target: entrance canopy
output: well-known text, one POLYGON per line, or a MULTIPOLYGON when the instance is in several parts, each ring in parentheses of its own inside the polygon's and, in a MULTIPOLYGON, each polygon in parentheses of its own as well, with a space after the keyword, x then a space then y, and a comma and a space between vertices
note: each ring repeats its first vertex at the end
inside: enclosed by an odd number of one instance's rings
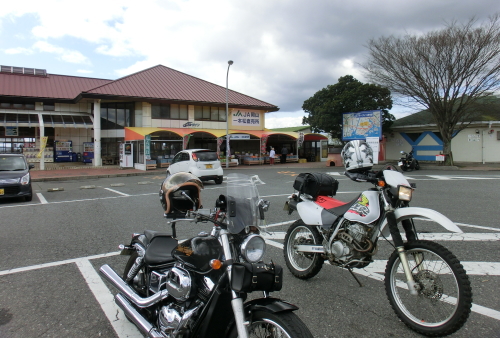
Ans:
MULTIPOLYGON (((212 135, 216 138, 218 138, 226 135, 226 131, 222 129, 202 129, 180 128, 171 128, 139 127, 125 127, 125 141, 139 140, 143 140, 145 136, 160 131, 170 131, 182 137, 199 132, 204 132, 212 135)), ((262 138, 262 136, 277 135, 281 134, 289 136, 294 139, 298 139, 300 133, 294 132, 286 132, 267 130, 238 130, 230 129, 228 134, 247 134, 262 138)), ((322 139, 326 139, 325 136, 318 134, 305 134, 308 135, 316 135, 322 139)))

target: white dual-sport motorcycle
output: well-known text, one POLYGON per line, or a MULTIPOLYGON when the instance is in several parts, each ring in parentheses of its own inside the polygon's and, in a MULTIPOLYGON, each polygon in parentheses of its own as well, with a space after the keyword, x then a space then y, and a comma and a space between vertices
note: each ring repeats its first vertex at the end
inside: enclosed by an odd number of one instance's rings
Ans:
POLYGON ((444 336, 457 331, 468 318, 472 302, 472 293, 468 276, 457 258, 443 246, 431 241, 419 240, 414 222, 414 218, 424 218, 434 222, 449 231, 457 233, 462 232, 451 220, 435 210, 408 206, 416 185, 410 184, 396 168, 387 166, 386 170, 344 173, 355 182, 370 182, 375 187, 365 191, 352 201, 345 203, 333 198, 338 187, 338 181, 329 175, 317 173, 299 175, 294 182, 294 188, 297 192, 290 196, 285 206, 289 213, 297 211, 300 218, 291 225, 287 231, 284 244, 284 257, 291 274, 302 279, 309 279, 320 271, 325 260, 334 265, 348 269, 361 286, 360 282, 352 272, 352 268, 363 268, 372 263, 381 237, 387 239, 392 236, 394 250, 387 263, 385 271, 385 289, 390 303, 399 318, 411 329, 428 336, 444 336), (401 235, 399 225, 403 228, 405 237, 401 235))

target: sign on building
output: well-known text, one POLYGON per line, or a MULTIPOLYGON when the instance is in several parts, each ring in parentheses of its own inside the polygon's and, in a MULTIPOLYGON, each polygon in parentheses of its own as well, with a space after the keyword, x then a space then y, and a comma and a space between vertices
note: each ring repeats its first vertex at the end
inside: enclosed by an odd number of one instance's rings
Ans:
POLYGON ((343 113, 342 136, 342 141, 359 140, 363 140, 369 137, 377 137, 382 140, 382 112, 379 110, 375 110, 371 111, 367 111, 343 113))
POLYGON ((232 126, 261 126, 261 116, 260 112, 251 110, 239 109, 233 109, 230 115, 232 126))

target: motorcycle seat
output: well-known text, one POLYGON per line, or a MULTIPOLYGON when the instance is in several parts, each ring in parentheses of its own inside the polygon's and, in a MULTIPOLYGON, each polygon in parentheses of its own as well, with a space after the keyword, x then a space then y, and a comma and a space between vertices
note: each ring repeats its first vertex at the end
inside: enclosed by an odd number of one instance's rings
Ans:
POLYGON ((359 196, 357 197, 351 201, 342 205, 327 209, 324 209, 327 211, 337 216, 341 216, 345 214, 356 201, 358 200, 359 196))
POLYGON ((171 235, 167 233, 151 230, 145 230, 144 233, 145 236, 148 241, 148 243, 151 242, 152 239, 157 236, 170 236, 171 238, 171 235))
MULTIPOLYGON (((159 265, 175 261, 171 254, 173 250, 178 244, 177 240, 171 236, 163 233, 156 232, 155 234, 148 234, 153 236, 149 239, 149 244, 146 249, 146 252, 144 256, 144 260, 146 264, 151 265, 159 265)), ((145 236, 148 237, 148 235, 145 236)))

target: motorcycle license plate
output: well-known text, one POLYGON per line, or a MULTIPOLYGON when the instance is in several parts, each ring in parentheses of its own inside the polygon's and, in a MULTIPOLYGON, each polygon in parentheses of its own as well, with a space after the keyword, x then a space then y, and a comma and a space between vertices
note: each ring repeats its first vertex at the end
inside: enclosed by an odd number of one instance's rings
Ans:
POLYGON ((213 167, 213 165, 211 164, 205 164, 206 169, 212 169, 213 167))
POLYGON ((0 189, 0 195, 4 195, 4 189, 0 189))
POLYGON ((400 161, 399 163, 398 161, 398 166, 402 166, 403 164, 404 163, 400 161))

